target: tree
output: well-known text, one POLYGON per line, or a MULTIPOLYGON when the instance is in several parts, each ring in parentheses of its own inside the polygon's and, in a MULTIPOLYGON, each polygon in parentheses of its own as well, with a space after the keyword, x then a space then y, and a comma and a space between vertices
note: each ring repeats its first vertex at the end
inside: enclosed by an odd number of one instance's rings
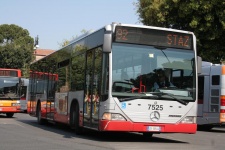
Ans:
POLYGON ((34 42, 33 38, 29 36, 29 34, 28 30, 22 28, 14 24, 9 25, 7 24, 2 24, 4 25, 0 25, 0 67, 3 68, 10 68, 21 69, 24 76, 28 77, 29 66, 30 62, 34 59, 33 56, 33 46, 34 42))
POLYGON ((204 60, 209 61, 215 63, 219 63, 220 61, 225 59, 225 26, 225 2, 221 0, 192 0, 188 1, 182 0, 138 0, 137 4, 136 2, 137 11, 140 20, 143 24, 148 25, 164 27, 177 29, 190 31, 194 32, 197 38, 197 45, 198 55, 202 57, 204 60))

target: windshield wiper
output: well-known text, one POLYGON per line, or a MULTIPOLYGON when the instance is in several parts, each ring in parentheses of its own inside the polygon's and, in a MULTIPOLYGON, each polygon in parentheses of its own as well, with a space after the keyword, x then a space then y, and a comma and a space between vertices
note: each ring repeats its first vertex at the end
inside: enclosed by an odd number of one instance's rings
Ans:
POLYGON ((165 94, 171 97, 182 104, 186 106, 188 103, 188 102, 181 99, 175 97, 171 94, 165 94))
POLYGON ((171 94, 167 93, 159 92, 155 92, 151 93, 151 94, 159 96, 159 98, 163 96, 164 95, 170 96, 172 98, 177 101, 186 106, 188 103, 188 102, 181 99, 177 98, 171 94))
POLYGON ((167 59, 169 63, 171 63, 167 56, 163 50, 168 49, 166 47, 160 46, 154 46, 155 48, 161 50, 161 51, 167 59))
POLYGON ((133 100, 138 99, 158 99, 162 97, 164 95, 169 96, 180 103, 186 106, 188 103, 188 102, 181 99, 177 98, 171 94, 167 93, 159 92, 151 92, 149 95, 137 96, 125 98, 120 98, 119 101, 121 102, 133 100))
POLYGON ((10 98, 10 100, 14 100, 9 96, 7 95, 8 98, 10 98))
POLYGON ((120 102, 129 101, 129 100, 142 99, 155 99, 160 98, 156 95, 153 95, 149 96, 136 96, 127 98, 123 98, 119 99, 120 102))
POLYGON ((11 98, 12 97, 7 94, 5 94, 3 93, 6 98, 7 96, 10 100, 14 100, 11 98))

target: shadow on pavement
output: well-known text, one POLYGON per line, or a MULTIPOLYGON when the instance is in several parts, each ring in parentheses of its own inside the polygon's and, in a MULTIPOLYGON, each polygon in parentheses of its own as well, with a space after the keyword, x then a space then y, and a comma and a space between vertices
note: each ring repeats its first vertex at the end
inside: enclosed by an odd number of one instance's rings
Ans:
POLYGON ((123 132, 102 132, 90 130, 85 130, 84 134, 80 135, 75 134, 74 130, 70 129, 70 127, 66 125, 57 123, 55 124, 51 123, 47 123, 44 125, 39 125, 34 117, 26 117, 26 119, 25 119, 20 117, 16 120, 22 123, 26 124, 32 127, 37 128, 48 131, 56 133, 61 135, 65 138, 79 138, 92 140, 96 141, 113 142, 143 142, 162 143, 178 143, 189 144, 189 143, 181 141, 171 139, 156 137, 155 138, 154 133, 152 138, 146 138, 141 134, 137 133, 123 132))

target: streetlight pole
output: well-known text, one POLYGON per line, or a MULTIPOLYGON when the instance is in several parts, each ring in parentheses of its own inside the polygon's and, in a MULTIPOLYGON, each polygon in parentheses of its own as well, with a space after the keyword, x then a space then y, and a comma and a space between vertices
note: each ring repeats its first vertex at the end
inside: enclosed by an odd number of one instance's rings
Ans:
POLYGON ((35 36, 34 45, 34 50, 35 60, 36 62, 36 51, 39 46, 38 44, 39 42, 38 34, 36 38, 35 36))

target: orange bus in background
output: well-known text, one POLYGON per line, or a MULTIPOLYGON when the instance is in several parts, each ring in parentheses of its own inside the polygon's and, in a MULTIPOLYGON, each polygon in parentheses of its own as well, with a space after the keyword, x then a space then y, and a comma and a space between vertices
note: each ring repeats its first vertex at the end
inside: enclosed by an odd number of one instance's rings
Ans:
POLYGON ((22 83, 21 76, 21 70, 17 69, 12 69, 0 68, 0 114, 6 114, 7 117, 11 117, 15 114, 13 113, 17 113, 21 112, 20 102, 21 92, 21 87, 22 83))

